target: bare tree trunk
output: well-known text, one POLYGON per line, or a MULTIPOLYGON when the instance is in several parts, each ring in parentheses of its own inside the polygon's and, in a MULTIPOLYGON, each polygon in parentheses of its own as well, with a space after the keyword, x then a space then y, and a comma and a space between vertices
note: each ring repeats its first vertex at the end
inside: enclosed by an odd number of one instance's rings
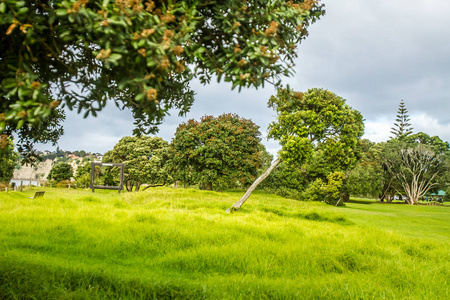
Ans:
POLYGON ((278 156, 276 159, 271 165, 260 177, 256 179, 252 185, 251 185, 242 198, 231 207, 226 210, 227 213, 233 212, 239 210, 240 208, 244 203, 250 196, 251 194, 262 181, 280 164, 281 160, 278 156))
POLYGON ((141 182, 139 181, 136 182, 135 192, 139 191, 141 184, 141 182))

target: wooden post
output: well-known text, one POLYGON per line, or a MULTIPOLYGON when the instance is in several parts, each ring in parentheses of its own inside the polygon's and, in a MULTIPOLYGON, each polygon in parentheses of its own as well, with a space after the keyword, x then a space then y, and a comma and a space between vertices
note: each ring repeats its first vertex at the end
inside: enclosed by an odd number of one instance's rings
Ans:
POLYGON ((91 178, 90 189, 91 187, 93 194, 95 191, 94 184, 95 168, 95 163, 93 162, 91 162, 91 178))
POLYGON ((121 168, 120 181, 118 192, 120 195, 120 193, 123 188, 124 174, 124 170, 125 164, 121 164, 121 168))

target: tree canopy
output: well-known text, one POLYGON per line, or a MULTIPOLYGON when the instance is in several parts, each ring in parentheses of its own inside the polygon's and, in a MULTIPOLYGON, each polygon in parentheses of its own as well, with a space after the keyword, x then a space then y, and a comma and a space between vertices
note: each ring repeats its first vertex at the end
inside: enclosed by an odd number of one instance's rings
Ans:
MULTIPOLYGON (((127 108, 132 111, 136 126, 135 133, 153 132, 170 109, 177 109, 182 114, 188 111, 194 100, 194 94, 188 83, 195 77, 205 84, 215 77, 220 81, 231 82, 233 87, 263 86, 265 82, 275 82, 282 76, 291 75, 297 46, 307 35, 307 27, 325 13, 323 7, 318 0, 285 1, 279 0, 252 1, 240 0, 219 1, 111 0, 20 1, 1 0, 0 6, 0 132, 10 134, 23 130, 24 138, 31 137, 30 141, 39 136, 29 132, 48 127, 61 135, 59 124, 61 114, 60 107, 64 105, 81 113, 96 116, 110 101, 122 109, 127 108)), ((53 141, 58 135, 41 136, 53 141)))
POLYGON ((254 180, 262 163, 261 151, 263 147, 260 141, 259 127, 251 121, 232 114, 224 114, 218 117, 208 116, 203 116, 200 122, 192 119, 185 123, 180 124, 171 143, 170 160, 174 178, 188 184, 199 184, 211 190, 214 184, 217 188, 228 188, 233 187, 237 184, 248 185, 254 180))
MULTIPOLYGON (((325 89, 313 88, 304 93, 294 91, 290 89, 278 89, 277 94, 269 99, 268 105, 277 112, 277 120, 269 124, 269 138, 273 138, 279 141, 282 147, 279 153, 279 157, 272 164, 268 171, 255 181, 242 198, 226 211, 231 211, 239 209, 259 183, 266 178, 277 165, 283 161, 292 166, 300 167, 304 164, 309 164, 319 172, 319 166, 314 166, 314 162, 326 160, 327 168, 332 172, 340 172, 334 174, 330 173, 325 174, 328 184, 324 186, 317 183, 315 191, 321 190, 325 196, 336 197, 336 190, 343 187, 341 180, 346 179, 342 172, 349 169, 355 165, 358 160, 358 151, 357 146, 364 131, 363 119, 361 113, 347 105, 344 99, 325 89)), ((330 199, 330 204, 337 199, 330 199)))
POLYGON ((169 177, 165 164, 168 158, 169 143, 159 137, 142 136, 138 137, 129 137, 122 138, 113 148, 105 154, 102 161, 105 163, 111 162, 116 163, 125 163, 124 178, 127 190, 131 192, 134 186, 136 192, 142 184, 159 184, 166 183, 169 177))
POLYGON ((408 113, 408 111, 403 100, 401 100, 397 113, 397 115, 394 123, 394 127, 391 128, 391 133, 393 134, 393 138, 402 139, 406 137, 411 134, 413 129, 411 125, 410 120, 408 113))
POLYGON ((59 182, 65 180, 69 180, 73 175, 73 170, 71 165, 65 162, 59 162, 52 167, 49 173, 47 178, 51 180, 54 180, 59 182))
POLYGON ((417 204, 419 199, 440 183, 439 179, 449 170, 449 158, 450 150, 449 143, 443 141, 437 136, 431 137, 423 132, 418 134, 410 135, 406 138, 390 140, 384 148, 381 154, 381 163, 385 166, 385 170, 390 177, 395 181, 394 187, 397 192, 406 194, 408 203, 413 204, 417 204))
POLYGON ((269 125, 269 138, 273 138, 279 141, 282 147, 280 154, 283 161, 298 165, 303 163, 312 156, 314 151, 321 151, 334 170, 344 170, 355 165, 357 158, 357 145, 364 131, 363 119, 361 113, 346 104, 344 99, 327 90, 315 88, 303 93, 285 89, 279 89, 276 96, 272 96, 269 100, 269 104, 277 113, 277 120, 269 125))
POLYGON ((14 146, 10 138, 5 135, 0 135, 0 144, 1 142, 0 151, 0 183, 9 183, 13 175, 14 169, 18 159, 19 155, 14 150, 14 146))

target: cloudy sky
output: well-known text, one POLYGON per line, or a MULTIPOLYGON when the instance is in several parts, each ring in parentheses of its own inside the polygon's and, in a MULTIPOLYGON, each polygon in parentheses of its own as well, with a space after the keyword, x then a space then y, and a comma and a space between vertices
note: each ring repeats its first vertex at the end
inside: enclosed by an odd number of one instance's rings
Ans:
MULTIPOLYGON (((365 137, 375 142, 387 141, 400 101, 404 99, 415 131, 439 136, 443 139, 450 142, 450 0, 381 0, 373 1, 351 0, 323 0, 327 14, 309 28, 310 36, 300 44, 295 76, 285 79, 284 83, 299 91, 304 91, 313 87, 325 88, 346 99, 348 104, 362 113, 365 119, 365 137)), ((258 90, 231 91, 231 86, 225 83, 204 86, 194 81, 192 86, 196 92, 196 101, 186 117, 178 117, 175 111, 171 117, 167 117, 158 134, 167 141, 171 140, 178 124, 192 118, 198 119, 204 115, 219 115, 223 113, 236 113, 245 118, 251 119, 260 126, 266 148, 274 155, 279 148, 278 142, 265 139, 268 124, 275 119, 275 113, 265 105, 275 90, 270 85, 258 90)), ((85 119, 73 112, 68 112, 65 124, 65 134, 58 143, 62 150, 83 150, 103 153, 111 149, 123 136, 132 135, 133 120, 129 112, 119 110, 112 104, 102 111, 97 118, 89 117, 85 119)), ((37 146, 39 150, 53 149, 50 144, 37 146)))

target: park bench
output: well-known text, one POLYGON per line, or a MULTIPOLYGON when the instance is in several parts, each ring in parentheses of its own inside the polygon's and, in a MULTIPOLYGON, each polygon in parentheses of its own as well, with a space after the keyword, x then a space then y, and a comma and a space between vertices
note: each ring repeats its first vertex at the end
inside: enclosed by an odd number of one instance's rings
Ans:
POLYGON ((31 199, 35 199, 43 196, 45 192, 46 191, 37 191, 33 197, 28 197, 31 199))

